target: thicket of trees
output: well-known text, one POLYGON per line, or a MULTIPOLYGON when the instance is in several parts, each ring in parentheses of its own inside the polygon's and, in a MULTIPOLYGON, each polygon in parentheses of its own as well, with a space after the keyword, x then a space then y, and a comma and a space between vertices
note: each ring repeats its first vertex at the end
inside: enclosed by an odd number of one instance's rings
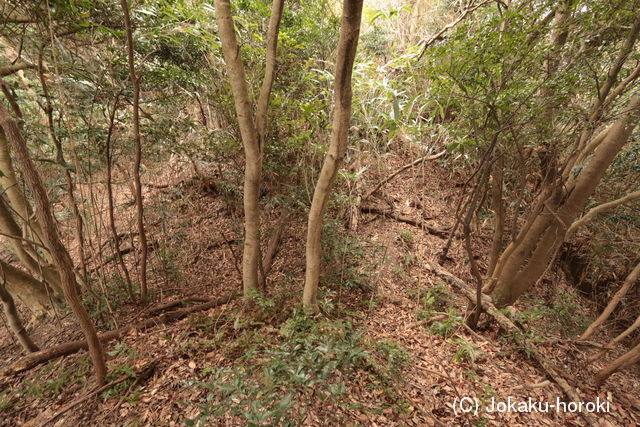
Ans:
MULTIPOLYGON (((6 250, 2 253, 0 295, 8 323, 26 353, 38 351, 16 309, 16 300, 38 317, 69 308, 76 316, 88 344, 98 385, 104 383, 107 370, 102 346, 85 302, 109 305, 107 286, 114 286, 101 269, 110 261, 98 235, 106 235, 122 285, 130 299, 146 305, 155 292, 148 279, 150 241, 145 216, 145 162, 160 161, 172 154, 189 159, 199 180, 213 180, 200 172, 201 163, 217 164, 229 194, 241 195, 244 236, 241 262, 243 293, 248 302, 268 290, 267 278, 273 256, 265 239, 263 210, 281 208, 283 219, 294 211, 307 220, 306 269, 300 302, 308 313, 319 313, 318 292, 322 282, 322 229, 326 214, 343 215, 377 192, 359 188, 355 197, 335 198, 359 177, 339 173, 345 159, 352 165, 368 152, 383 153, 395 149, 396 141, 407 141, 427 159, 443 143, 450 168, 465 178, 448 242, 442 249, 439 260, 446 261, 453 238, 463 239, 475 288, 474 304, 469 306, 469 326, 476 327, 487 294, 498 309, 513 304, 541 280, 559 259, 577 268, 571 257, 580 251, 592 261, 579 265, 577 276, 600 278, 587 284, 605 311, 580 337, 586 341, 615 311, 626 324, 612 345, 638 332, 640 301, 629 292, 638 280, 640 144, 637 127, 640 116, 640 3, 635 0, 536 0, 443 2, 438 22, 430 22, 421 11, 426 7, 421 0, 387 14, 363 7, 363 0, 302 2, 216 0, 214 4, 192 0, 134 2, 9 0, 0 5, 0 72, 4 97, 0 105, 0 231, 6 250), (118 230, 114 176, 129 183, 136 208, 135 228, 118 230), (477 240, 489 232, 491 252, 478 263, 477 240), (94 195, 99 187, 107 192, 106 224, 94 195), (120 242, 131 237, 133 256, 125 259, 120 242)), ((612 372, 640 361, 640 343, 636 340, 629 351, 602 370, 597 379, 601 384, 612 372)))

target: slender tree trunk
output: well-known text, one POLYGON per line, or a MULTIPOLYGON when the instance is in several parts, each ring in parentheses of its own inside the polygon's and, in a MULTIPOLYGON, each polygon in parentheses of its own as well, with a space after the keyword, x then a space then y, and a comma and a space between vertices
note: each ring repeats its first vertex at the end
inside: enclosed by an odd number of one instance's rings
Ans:
POLYGON ((488 163, 480 166, 483 170, 476 186, 469 200, 465 217, 462 221, 465 248, 468 256, 471 273, 476 283, 476 303, 475 308, 470 307, 473 311, 467 319, 467 323, 472 329, 476 328, 482 309, 482 287, 483 285, 482 276, 474 256, 471 238, 471 222, 477 209, 481 206, 482 201, 480 199, 485 190, 488 179, 491 166, 488 163))
POLYGON ((321 233, 324 214, 334 181, 346 151, 352 103, 352 91, 351 82, 360 29, 363 0, 343 0, 343 14, 336 63, 333 100, 334 105, 330 143, 315 189, 309 213, 306 249, 306 263, 305 282, 303 296, 303 306, 307 312, 318 312, 317 294, 320 274, 321 246, 321 233))
POLYGON ((486 276, 491 277, 494 271, 500 254, 502 250, 505 222, 504 204, 502 194, 504 161, 500 156, 495 163, 492 172, 491 201, 494 214, 494 229, 486 276))
POLYGON ((640 327, 640 314, 636 319, 632 325, 631 325, 624 331, 614 338, 608 345, 608 346, 612 346, 620 342, 630 335, 636 330, 640 327))
POLYGON ((252 292, 258 291, 259 285, 258 275, 260 259, 260 214, 259 199, 261 176, 262 156, 260 145, 253 118, 251 102, 249 97, 245 73, 237 40, 229 0, 215 0, 217 22, 225 60, 234 98, 236 113, 245 152, 245 165, 243 194, 244 214, 244 227, 245 231, 242 264, 243 293, 246 297, 252 292))
POLYGON ((595 381, 598 386, 602 385, 608 378, 611 375, 618 370, 628 367, 640 361, 640 344, 638 344, 626 353, 615 360, 606 366, 601 370, 597 373, 595 381))
POLYGON ((115 121, 115 116, 118 105, 119 93, 115 98, 113 108, 110 117, 109 127, 106 139, 105 146, 106 172, 107 173, 106 180, 107 195, 108 207, 109 225, 113 242, 113 249, 117 256, 118 263, 124 276, 127 289, 130 299, 134 300, 133 288, 128 268, 124 262, 123 257, 120 251, 120 237, 117 231, 115 221, 112 182, 112 166, 111 143, 115 121))
POLYGON ((7 322, 11 330, 16 337, 26 353, 38 351, 39 349, 31 339, 21 321, 17 312, 14 301, 11 295, 7 290, 5 286, 6 282, 6 275, 4 275, 4 270, 0 271, 0 276, 3 276, 0 282, 0 300, 3 306, 4 312, 7 318, 7 322))
POLYGON ((220 39, 234 99, 236 113, 245 152, 245 165, 243 194, 244 216, 244 241, 242 263, 243 292, 245 296, 260 290, 260 271, 261 265, 260 208, 259 203, 262 169, 262 152, 266 137, 267 115, 268 104, 275 73, 278 32, 284 4, 283 0, 274 0, 268 30, 265 74, 257 105, 256 118, 254 122, 251 101, 249 97, 245 72, 235 31, 229 0, 215 0, 215 7, 220 39))
POLYGON ((147 239, 144 222, 144 211, 142 189, 140 173, 142 154, 142 147, 140 131, 139 109, 140 93, 139 74, 138 76, 135 69, 134 58, 133 30, 130 18, 127 0, 121 0, 121 6, 123 10, 124 19, 126 34, 126 41, 129 71, 133 89, 133 128, 135 144, 135 158, 133 171, 134 179, 135 198, 137 215, 137 224, 140 242, 140 277, 141 301, 146 302, 148 298, 147 273, 147 260, 148 254, 147 239))
POLYGON ((266 139, 267 125, 267 115, 270 96, 275 77, 275 73, 277 54, 277 49, 279 30, 284 4, 284 0, 273 0, 272 7, 268 29, 267 40, 265 64, 265 72, 256 108, 256 131, 260 150, 263 151, 266 139))
POLYGON ((591 209, 584 215, 579 219, 572 224, 567 232, 567 238, 573 235, 576 230, 591 220, 595 216, 605 211, 635 200, 640 199, 640 190, 628 194, 618 199, 608 202, 602 204, 595 207, 591 209))
MULTIPOLYGON (((37 69, 45 101, 43 108, 47 119, 48 130, 50 139, 56 149, 56 162, 63 168, 67 186, 67 207, 73 215, 75 222, 75 233, 78 249, 78 253, 82 274, 82 283, 88 284, 88 277, 85 254, 85 249, 83 229, 83 220, 77 205, 75 195, 75 188, 69 167, 65 159, 61 143, 56 134, 53 116, 53 107, 49 93, 48 86, 44 74, 42 62, 42 52, 40 52, 37 69)), ((77 169, 75 173, 80 173, 77 169)), ((76 161, 76 167, 78 166, 76 161)))
POLYGON ((0 123, 15 153, 16 159, 21 169, 27 184, 35 200, 35 210, 36 216, 43 229, 43 240, 50 253, 59 272, 65 298, 70 307, 77 317, 88 343, 89 352, 94 366, 96 381, 99 385, 104 383, 107 370, 101 344, 97 336, 95 328, 77 293, 77 284, 72 261, 67 250, 62 244, 44 185, 29 155, 26 144, 15 121, 10 116, 4 105, 0 102, 0 123))
POLYGON ((588 339, 609 317, 622 299, 637 280, 640 275, 640 261, 626 278, 622 286, 616 293, 600 315, 584 332, 579 339, 584 340, 588 339))
MULTIPOLYGON (((268 114, 268 106, 275 75, 279 29, 284 6, 284 0, 273 0, 268 29, 267 40, 265 64, 265 72, 256 108, 256 130, 260 152, 263 153, 267 135, 268 114)), ((258 272, 258 285, 260 290, 265 291, 266 287, 266 278, 267 274, 265 269, 270 267, 265 264, 265 260, 260 253, 259 269, 258 272)))

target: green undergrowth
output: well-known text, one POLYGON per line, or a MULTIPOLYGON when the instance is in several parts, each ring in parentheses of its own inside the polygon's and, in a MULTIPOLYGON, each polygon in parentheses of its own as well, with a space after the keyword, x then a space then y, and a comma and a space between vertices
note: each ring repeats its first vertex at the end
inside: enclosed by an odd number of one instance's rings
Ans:
POLYGON ((580 302, 570 293, 562 293, 556 297, 551 305, 546 304, 542 299, 530 299, 526 300, 527 309, 515 315, 515 320, 540 330, 548 330, 566 336, 574 336, 580 334, 591 323, 592 319, 582 313, 580 302))
POLYGON ((394 386, 400 380, 401 367, 408 362, 408 353, 393 341, 371 342, 364 337, 361 330, 347 319, 323 320, 295 312, 277 328, 270 326, 242 331, 229 348, 227 358, 234 363, 221 367, 217 366, 205 367, 200 373, 200 378, 188 384, 207 391, 206 403, 200 405, 199 415, 185 421, 190 425, 204 425, 211 422, 232 418, 246 425, 295 425, 301 423, 311 411, 328 422, 342 423, 348 421, 350 410, 374 414, 391 411, 398 416, 405 411, 406 405, 394 386), (364 395, 376 398, 362 399, 364 395))
POLYGON ((14 389, 8 389, 0 391, 0 414, 17 411, 29 405, 34 401, 44 400, 72 392, 87 385, 86 377, 89 371, 89 357, 82 357, 72 363, 61 366, 53 360, 37 372, 31 377, 24 379, 18 387, 14 389))

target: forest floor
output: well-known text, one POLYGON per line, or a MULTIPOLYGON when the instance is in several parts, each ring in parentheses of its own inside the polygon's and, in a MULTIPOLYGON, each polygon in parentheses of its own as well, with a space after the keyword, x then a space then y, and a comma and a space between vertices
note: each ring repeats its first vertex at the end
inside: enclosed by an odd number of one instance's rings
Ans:
MULTIPOLYGON (((477 333, 464 327, 462 320, 467 300, 430 271, 447 237, 388 217, 359 212, 357 230, 345 230, 344 224, 328 220, 324 245, 328 250, 321 294, 323 314, 317 319, 308 319, 297 311, 304 269, 305 215, 291 214, 268 280, 268 293, 248 309, 237 299, 216 308, 194 313, 175 322, 133 331, 105 345, 111 372, 109 380, 127 379, 56 417, 50 425, 180 425, 208 414, 213 425, 277 424, 330 425, 585 425, 581 415, 552 409, 547 413, 485 412, 464 414, 454 411, 455 401, 468 396, 490 406, 492 401, 540 401, 555 404, 562 392, 527 355, 527 348, 517 348, 513 340, 486 317, 477 333), (151 365, 147 378, 138 373, 151 365)), ((115 262, 103 259, 111 270, 92 285, 108 291, 110 307, 87 300, 102 331, 147 319, 160 304, 190 296, 218 298, 240 289, 239 262, 241 251, 240 206, 229 190, 192 179, 190 172, 170 163, 147 170, 147 218, 152 238, 151 262, 153 301, 147 308, 128 302, 122 281, 117 279, 115 262)), ((610 400, 610 412, 595 414, 601 426, 640 426, 640 372, 637 367, 612 376, 600 390, 591 385, 596 371, 623 349, 591 364, 587 359, 599 349, 577 344, 574 339, 596 313, 596 307, 569 286, 559 269, 552 269, 536 290, 515 306, 515 318, 527 329, 527 337, 567 379, 585 401, 610 400)), ((87 394, 92 386, 88 355, 82 351, 0 380, 0 425, 41 425, 70 403, 87 394)), ((445 158, 406 170, 363 204, 398 213, 439 230, 452 228, 461 178, 457 178, 445 158)), ((30 332, 41 349, 82 337, 69 313, 31 324, 30 332)), ((366 189, 416 157, 407 155, 388 155, 365 172, 359 185, 366 189)), ((467 256, 460 240, 454 239, 445 268, 471 285, 467 256)), ((134 230, 130 192, 124 184, 118 194, 118 229, 134 230)), ((0 330, 0 356, 7 367, 22 356, 5 327, 0 330)), ((480 221, 474 242, 477 254, 488 254, 489 236, 480 221)), ((265 208, 266 237, 278 222, 279 212, 265 208)), ((594 343, 607 343, 606 331, 594 337, 594 343)), ((137 245, 134 232, 120 246, 137 245)), ((107 248, 108 235, 92 237, 107 248)), ((131 255, 126 255, 131 270, 135 269, 131 255)), ((331 208, 349 217, 338 205, 331 208)), ((481 267, 487 259, 477 256, 481 267)))

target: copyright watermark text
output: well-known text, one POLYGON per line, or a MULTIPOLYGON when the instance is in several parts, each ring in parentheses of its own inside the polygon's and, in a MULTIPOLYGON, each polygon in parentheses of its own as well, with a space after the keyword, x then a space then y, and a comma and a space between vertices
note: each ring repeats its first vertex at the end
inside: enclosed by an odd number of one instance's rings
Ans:
POLYGON ((555 401, 545 401, 529 398, 525 400, 509 397, 505 400, 500 400, 493 397, 489 400, 484 402, 474 397, 467 396, 460 398, 456 398, 453 403, 454 412, 456 416, 463 414, 470 414, 477 415, 482 412, 487 413, 548 413, 552 412, 563 413, 577 413, 581 412, 596 413, 609 413, 611 409, 610 401, 597 397, 595 401, 583 402, 566 402, 558 397, 555 401))

